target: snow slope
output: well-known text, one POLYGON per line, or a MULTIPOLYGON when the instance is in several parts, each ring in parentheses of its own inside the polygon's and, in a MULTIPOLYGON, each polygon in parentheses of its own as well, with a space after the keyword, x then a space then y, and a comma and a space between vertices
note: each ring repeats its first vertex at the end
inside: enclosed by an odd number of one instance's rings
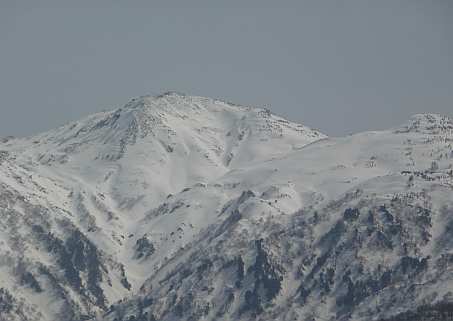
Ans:
MULTIPOLYGON (((22 139, 6 139, 0 146, 2 158, 0 173, 4 204, 2 208, 4 227, 4 250, 12 261, 4 265, 5 273, 14 274, 19 261, 26 260, 32 274, 42 276, 42 265, 65 293, 59 296, 65 299, 58 304, 52 301, 56 311, 46 312, 45 319, 54 320, 56 315, 67 314, 65 300, 70 300, 75 319, 101 311, 109 304, 126 296, 139 287, 144 280, 152 274, 152 269, 162 264, 164 256, 170 256, 183 244, 191 241, 192 236, 216 219, 207 212, 192 208, 192 234, 175 242, 170 235, 184 221, 153 219, 152 214, 172 194, 178 194, 188 188, 200 188, 240 166, 277 158, 325 136, 304 126, 290 122, 271 114, 267 110, 240 106, 202 97, 190 97, 174 93, 167 93, 157 97, 141 97, 116 110, 100 113, 36 136, 22 139), (158 249, 161 258, 150 260, 139 259, 135 249, 139 240, 143 240, 144 231, 162 239, 158 249), (86 266, 79 273, 68 266, 79 259, 85 260, 87 266, 93 262, 99 269, 90 272, 86 266), (73 234, 79 249, 74 252, 67 240, 67 234, 73 234), (98 280, 99 287, 90 290, 89 278, 98 280), (149 231, 140 226, 146 220, 145 226, 154 226, 149 231), (19 258, 15 257, 14 250, 23 252, 19 258), (71 284, 66 278, 75 277, 71 284)), ((41 300, 49 300, 50 294, 43 290, 41 295, 29 295, 24 288, 24 294, 15 295, 39 306, 41 300)), ((17 281, 4 287, 11 290, 17 281)), ((213 206, 222 201, 212 198, 213 206)))
POLYGON ((453 301, 453 243, 450 238, 453 228, 453 121, 440 115, 418 114, 399 128, 334 138, 278 117, 263 109, 240 106, 212 99, 167 93, 156 97, 141 97, 114 111, 100 113, 37 136, 21 139, 6 139, 0 145, 0 236, 1 248, 0 312, 11 320, 366 320, 392 317, 420 306, 453 301))

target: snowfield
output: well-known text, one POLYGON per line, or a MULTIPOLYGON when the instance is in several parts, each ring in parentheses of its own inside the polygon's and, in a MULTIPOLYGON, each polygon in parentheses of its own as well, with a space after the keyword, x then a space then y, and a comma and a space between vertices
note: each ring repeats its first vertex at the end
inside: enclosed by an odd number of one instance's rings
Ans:
POLYGON ((453 305, 453 119, 431 114, 414 115, 406 124, 388 130, 359 133, 345 137, 330 138, 317 131, 281 118, 264 109, 241 106, 213 99, 167 93, 156 97, 140 97, 113 111, 99 113, 36 136, 0 139, 0 320, 42 321, 250 320, 400 320, 410 312, 413 320, 420 320, 427 309, 440 321, 453 305))

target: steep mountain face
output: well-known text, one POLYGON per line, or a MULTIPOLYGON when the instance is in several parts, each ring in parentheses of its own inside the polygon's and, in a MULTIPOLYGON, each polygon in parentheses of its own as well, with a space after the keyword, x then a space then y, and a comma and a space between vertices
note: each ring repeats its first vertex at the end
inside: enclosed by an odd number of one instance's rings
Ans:
POLYGON ((0 258, 2 300, 6 304, 1 313, 12 320, 82 320, 101 315, 111 304, 134 294, 145 280, 182 246, 189 243, 203 229, 216 220, 211 211, 229 198, 228 194, 199 199, 201 204, 185 204, 184 196, 199 193, 218 178, 246 164, 265 162, 285 155, 325 136, 304 126, 287 121, 263 109, 238 106, 212 99, 169 93, 156 97, 141 97, 114 111, 100 113, 37 136, 21 139, 4 138, 0 144, 0 258), (178 233, 184 224, 190 229, 183 238, 178 233), (179 218, 172 216, 161 218, 165 212, 178 214, 179 218), (173 202, 170 208, 165 202, 173 202))
POLYGON ((439 115, 416 115, 407 124, 391 130, 367 132, 340 138, 329 138, 318 132, 275 116, 267 110, 240 106, 212 99, 169 93, 156 97, 141 97, 114 111, 101 113, 37 136, 23 139, 4 139, 0 144, 0 320, 102 320, 106 321, 183 320, 392 320, 421 319, 432 316, 447 320, 452 315, 453 289, 453 120, 439 115))

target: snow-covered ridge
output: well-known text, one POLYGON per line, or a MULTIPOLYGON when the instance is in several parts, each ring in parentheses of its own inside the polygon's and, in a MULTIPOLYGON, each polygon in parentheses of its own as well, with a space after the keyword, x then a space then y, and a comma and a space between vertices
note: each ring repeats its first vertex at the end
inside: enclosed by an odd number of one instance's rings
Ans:
MULTIPOLYGON (((326 137, 318 132, 301 125, 293 123, 271 114, 268 110, 258 108, 244 107, 208 98, 187 96, 170 92, 157 97, 145 96, 133 99, 123 107, 115 110, 96 114, 80 121, 71 123, 49 132, 28 139, 27 147, 34 149, 39 146, 56 149, 61 152, 73 152, 89 143, 96 143, 119 149, 116 155, 104 155, 100 157, 122 157, 127 145, 131 145, 150 136, 164 144, 166 148, 170 149, 182 139, 179 135, 185 136, 189 134, 201 140, 202 137, 213 138, 218 145, 239 145, 240 141, 247 138, 263 142, 270 139, 287 138, 297 147, 305 142, 309 142, 326 137)), ((235 146, 218 146, 227 148, 235 146)), ((222 157, 232 157, 227 154, 222 157)), ((223 150, 219 152, 229 152, 223 150)))
POLYGON ((399 129, 399 131, 404 132, 421 132, 429 134, 446 134, 451 135, 453 132, 453 121, 450 117, 437 114, 417 114, 412 116, 409 122, 399 129))
POLYGON ((243 106, 208 98, 166 93, 157 97, 145 96, 134 99, 121 108, 96 114, 33 137, 1 140, 0 145, 0 258, 0 286, 0 319, 25 321, 34 320, 264 320, 365 320, 390 317, 419 306, 447 301, 451 298, 453 245, 449 236, 453 222, 453 145, 452 119, 438 115, 417 115, 397 129, 360 133, 346 137, 330 138, 305 126, 281 118, 264 109, 243 106))

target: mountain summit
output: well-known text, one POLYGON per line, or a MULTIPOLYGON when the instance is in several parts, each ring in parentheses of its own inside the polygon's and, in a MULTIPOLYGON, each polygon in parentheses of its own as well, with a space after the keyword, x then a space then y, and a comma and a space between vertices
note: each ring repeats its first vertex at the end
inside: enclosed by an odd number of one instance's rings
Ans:
POLYGON ((274 115, 269 110, 243 106, 208 98, 166 93, 157 97, 146 96, 134 99, 121 108, 97 114, 32 137, 1 140, 0 145, 0 269, 0 319, 17 321, 96 320, 120 321, 179 320, 381 320, 422 320, 428 312, 440 319, 452 309, 453 267, 453 144, 452 119, 438 115, 416 115, 407 123, 395 129, 361 133, 341 138, 330 138, 317 131, 274 115))

